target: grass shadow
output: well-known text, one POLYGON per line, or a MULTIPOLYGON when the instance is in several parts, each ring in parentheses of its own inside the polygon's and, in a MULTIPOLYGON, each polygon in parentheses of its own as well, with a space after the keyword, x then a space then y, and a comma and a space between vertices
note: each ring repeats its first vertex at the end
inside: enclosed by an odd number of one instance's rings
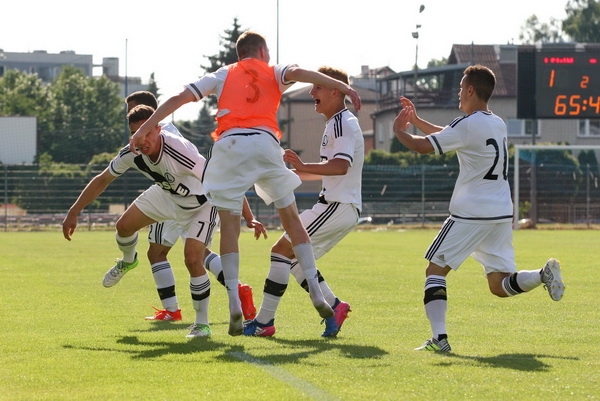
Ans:
POLYGON ((158 358, 171 354, 177 354, 186 355, 197 352, 217 351, 226 352, 232 347, 230 345, 215 341, 210 337, 197 337, 185 342, 147 341, 142 341, 136 336, 124 336, 116 340, 117 345, 133 346, 136 348, 126 347, 92 347, 69 345, 63 345, 63 348, 70 349, 107 352, 116 352, 130 354, 133 359, 158 358))
MULTIPOLYGON (((485 357, 481 356, 475 356, 461 355, 454 353, 449 353, 445 354, 438 354, 447 358, 451 358, 466 361, 472 361, 487 367, 508 369, 520 371, 535 372, 545 372, 550 370, 553 366, 539 359, 544 358, 577 360, 580 358, 570 357, 559 357, 551 355, 535 354, 501 354, 494 356, 485 357)), ((441 366, 450 364, 449 361, 439 362, 441 366)))
MULTIPOLYGON (((264 338, 265 342, 266 341, 275 343, 284 347, 286 351, 279 353, 275 352, 269 355, 259 357, 263 363, 278 364, 283 364, 296 363, 304 360, 318 353, 326 352, 335 350, 341 353, 342 357, 353 359, 380 359, 389 353, 380 347, 342 343, 336 342, 334 338, 329 339, 293 340, 287 340, 274 337, 264 338)), ((254 358, 248 354, 244 354, 240 352, 229 352, 217 358, 223 358, 247 361, 254 358)))

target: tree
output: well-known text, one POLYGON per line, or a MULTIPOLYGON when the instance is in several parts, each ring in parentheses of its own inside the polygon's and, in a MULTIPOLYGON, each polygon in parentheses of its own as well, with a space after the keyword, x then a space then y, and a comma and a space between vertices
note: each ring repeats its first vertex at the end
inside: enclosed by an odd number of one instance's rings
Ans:
POLYGON ((179 128, 183 136, 195 144, 201 154, 207 154, 210 147, 212 145, 213 141, 210 135, 215 130, 215 122, 214 117, 211 113, 211 109, 205 101, 199 113, 199 118, 193 122, 181 122, 179 128))
POLYGON ((27 74, 23 72, 11 69, 7 71, 5 75, 0 78, 0 115, 11 116, 38 116, 38 119, 48 111, 49 96, 47 88, 43 85, 42 80, 38 78, 37 74, 27 74))
POLYGON ((123 115, 123 104, 119 94, 118 85, 104 76, 88 78, 81 70, 71 66, 65 66, 57 78, 48 88, 50 97, 54 105, 48 118, 52 129, 41 132, 40 143, 40 152, 46 152, 57 162, 80 163, 87 163, 95 154, 105 152, 114 152, 125 143, 127 137, 123 115))
MULTIPOLYGON (((232 29, 227 29, 224 31, 224 35, 220 35, 219 44, 222 47, 217 54, 210 56, 205 56, 208 60, 210 64, 205 66, 201 65, 201 68, 208 73, 216 71, 223 66, 237 62, 238 60, 236 49, 236 43, 240 35, 245 31, 238 23, 238 19, 234 17, 232 29)), ((216 107, 217 102, 216 98, 211 96, 206 100, 212 108, 216 107)))
POLYGON ((561 21, 552 17, 548 23, 540 22, 536 15, 531 15, 525 22, 525 26, 521 27, 521 31, 519 37, 523 44, 550 43, 557 43, 565 41, 560 25, 561 25, 561 21))
POLYGON ((593 43, 600 42, 600 3, 594 0, 570 0, 567 4, 565 9, 567 16, 562 25, 564 32, 573 38, 576 42, 587 43, 593 43))
MULTIPOLYGON (((208 96, 202 99, 203 105, 198 114, 198 119, 192 122, 186 121, 178 121, 178 127, 183 136, 195 144, 201 153, 206 154, 213 141, 209 134, 215 129, 214 112, 217 106, 217 99, 213 96, 208 96)), ((237 62, 236 42, 243 31, 238 23, 238 19, 234 17, 233 24, 233 28, 225 30, 223 35, 220 35, 219 44, 221 48, 216 55, 204 56, 209 60, 209 65, 203 65, 199 66, 207 73, 216 71, 223 66, 237 62)))
POLYGON ((156 82, 155 77, 155 72, 151 73, 149 82, 147 90, 153 94, 158 99, 160 96, 159 89, 156 82))
POLYGON ((215 55, 209 56, 205 56, 211 64, 207 66, 199 66, 207 72, 213 72, 225 65, 237 62, 238 59, 235 45, 239 37, 246 29, 239 29, 242 27, 238 23, 238 19, 234 17, 232 29, 227 29, 223 32, 226 34, 220 36, 219 45, 223 48, 215 55))

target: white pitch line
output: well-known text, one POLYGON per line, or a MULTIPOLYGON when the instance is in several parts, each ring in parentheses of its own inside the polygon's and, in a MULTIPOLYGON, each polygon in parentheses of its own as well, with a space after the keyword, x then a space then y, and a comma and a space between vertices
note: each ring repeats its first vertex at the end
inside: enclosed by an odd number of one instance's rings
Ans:
POLYGON ((240 360, 254 365, 264 370, 276 379, 296 388, 316 400, 325 400, 338 401, 340 400, 322 389, 293 375, 287 371, 266 361, 254 357, 244 352, 232 351, 234 352, 229 352, 230 355, 240 360))

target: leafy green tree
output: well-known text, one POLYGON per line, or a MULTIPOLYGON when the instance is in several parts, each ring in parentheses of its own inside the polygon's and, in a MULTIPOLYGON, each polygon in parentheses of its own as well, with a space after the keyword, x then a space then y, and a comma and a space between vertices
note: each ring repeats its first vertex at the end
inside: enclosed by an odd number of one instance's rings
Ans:
POLYGON ((220 35, 219 45, 222 47, 217 54, 209 56, 204 55, 208 60, 210 64, 208 65, 201 65, 200 67, 207 72, 213 72, 225 65, 237 62, 238 59, 235 45, 239 37, 246 29, 242 29, 238 22, 238 18, 234 18, 233 23, 233 28, 224 30, 224 35, 220 35))
POLYGON ((27 74, 23 72, 15 70, 8 70, 6 74, 0 78, 0 115, 13 116, 29 116, 34 115, 38 116, 47 110, 49 93, 46 88, 36 74, 27 74))
MULTIPOLYGON (((219 44, 221 48, 216 55, 204 56, 209 60, 209 65, 200 65, 201 68, 208 73, 217 71, 220 68, 226 65, 237 62, 238 60, 236 49, 236 43, 239 37, 245 30, 241 28, 236 17, 233 21, 233 28, 224 30, 224 35, 220 35, 219 44)), ((206 100, 212 108, 216 107, 217 102, 216 98, 211 96, 206 100)))
MULTIPOLYGON (((213 141, 209 134, 215 129, 214 112, 217 106, 217 99, 213 96, 208 96, 203 99, 203 105, 199 112, 197 120, 193 121, 178 121, 177 125, 182 135, 195 144, 202 154, 206 154, 213 141)), ((238 23, 238 19, 234 18, 232 28, 225 30, 223 35, 220 35, 219 44, 221 48, 216 55, 205 56, 208 60, 209 64, 199 66, 207 73, 216 71, 223 66, 234 63, 238 60, 235 45, 240 35, 244 31, 238 23)))
POLYGON ((567 14, 567 18, 563 22, 562 27, 565 33, 572 37, 576 42, 587 43, 595 43, 600 42, 600 3, 594 0, 570 0, 567 4, 565 10, 567 14))
POLYGON ((49 153, 56 162, 83 163, 88 162, 94 154, 105 152, 113 152, 125 143, 126 137, 124 133, 123 105, 119 95, 118 85, 104 76, 100 77, 88 77, 80 70, 74 67, 67 66, 48 88, 51 99, 55 106, 48 118, 53 130, 42 132, 40 140, 40 151, 49 153))
POLYGON ((523 44, 550 43, 557 43, 565 41, 565 38, 562 32, 560 20, 551 17, 549 22, 541 22, 536 15, 532 15, 525 21, 525 25, 521 27, 521 31, 519 37, 523 44))

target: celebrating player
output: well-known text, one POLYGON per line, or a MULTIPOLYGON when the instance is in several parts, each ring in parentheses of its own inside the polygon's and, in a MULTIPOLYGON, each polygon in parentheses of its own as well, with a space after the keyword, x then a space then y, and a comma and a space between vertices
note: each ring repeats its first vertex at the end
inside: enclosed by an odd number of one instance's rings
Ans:
MULTIPOLYGON (((157 309, 153 315, 146 318, 148 320, 181 320, 182 318, 176 293, 174 273, 168 260, 168 253, 179 237, 183 235, 184 227, 177 221, 156 222, 150 225, 148 235, 149 247, 147 254, 151 267, 152 273, 163 309, 157 309)), ((127 96, 125 100, 128 112, 139 104, 144 104, 155 109, 159 106, 155 95, 148 91, 137 91, 127 96)), ((219 282, 224 286, 223 274, 219 255, 206 248, 203 263, 206 269, 213 273, 219 282)), ((123 264, 118 264, 107 272, 103 284, 107 287, 114 286, 129 269, 122 269, 123 264)), ((251 293, 251 287, 240 283, 246 291, 250 291, 250 296, 240 298, 245 319, 252 319, 256 313, 251 293)), ((251 229, 254 218, 249 205, 245 199, 243 215, 247 224, 251 229)), ((168 131, 176 135, 181 136, 177 128, 171 123, 161 123, 162 130, 168 131)))
MULTIPOLYGON (((195 323, 190 327, 190 332, 186 337, 200 337, 212 335, 208 320, 208 309, 210 290, 210 281, 203 264, 205 249, 211 242, 214 229, 218 223, 218 217, 215 209, 207 201, 200 179, 205 163, 204 157, 200 155, 194 145, 182 137, 161 130, 160 125, 156 124, 144 137, 139 147, 140 156, 136 156, 126 145, 104 171, 93 178, 84 189, 70 209, 63 222, 63 234, 69 241, 77 225, 77 217, 83 208, 99 196, 111 182, 130 168, 135 168, 157 183, 141 193, 120 217, 116 224, 116 238, 119 249, 123 252, 123 258, 117 261, 116 270, 129 270, 138 264, 136 248, 139 230, 153 223, 171 220, 176 220, 185 227, 185 239, 184 250, 186 266, 190 274, 190 288, 193 306, 196 311, 195 323)), ((128 113, 129 129, 133 132, 154 113, 154 108, 139 104, 128 113)), ((257 239, 265 230, 258 221, 255 226, 255 235, 257 239)))
MULTIPOLYGON (((346 108, 345 95, 339 90, 314 84, 309 93, 315 101, 315 110, 326 117, 326 126, 320 145, 320 163, 304 163, 296 153, 289 149, 285 151, 284 160, 292 165, 302 180, 322 180, 322 187, 318 201, 312 209, 303 211, 299 216, 310 237, 316 260, 330 250, 356 226, 362 206, 361 190, 362 170, 364 159, 364 138, 356 117, 346 108)), ((307 290, 305 277, 297 262, 289 235, 285 233, 271 249, 271 265, 265 284, 262 304, 256 318, 245 326, 243 334, 257 336, 272 336, 275 332, 274 319, 276 310, 288 284, 290 268, 298 282, 307 290)), ((331 305, 334 311, 334 316, 325 319, 326 326, 322 337, 336 337, 350 310, 350 305, 336 297, 323 277, 319 273, 319 282, 326 301, 331 305)), ((329 67, 322 67, 317 71, 348 84, 348 77, 345 72, 329 67)))
POLYGON ((551 257, 542 269, 516 271, 512 241, 512 219, 513 207, 507 175, 508 171, 507 129, 504 121, 489 110, 488 103, 495 86, 495 75, 489 68, 479 65, 466 67, 460 83, 459 98, 459 107, 466 115, 457 118, 445 127, 438 126, 422 119, 417 115, 414 104, 406 98, 401 98, 402 109, 394 121, 393 130, 399 141, 407 147, 421 154, 435 153, 440 154, 451 151, 457 151, 460 170, 450 202, 450 215, 425 254, 428 261, 424 291, 425 311, 431 326, 433 337, 416 349, 443 352, 451 351, 446 328, 447 295, 446 288, 446 277, 451 270, 456 270, 469 255, 479 262, 484 268, 491 293, 499 297, 509 297, 532 290, 543 283, 552 299, 558 301, 563 297, 564 289, 559 262, 551 257), (427 135, 423 137, 406 133, 410 123, 427 135))
POLYGON ((210 94, 218 96, 217 128, 213 135, 215 141, 209 156, 203 178, 203 183, 211 203, 217 207, 221 221, 220 253, 229 297, 230 317, 229 335, 241 335, 243 331, 243 316, 238 296, 240 215, 245 192, 254 184, 259 195, 267 204, 274 203, 278 211, 284 228, 289 235, 294 249, 294 253, 306 277, 311 299, 322 318, 332 317, 334 313, 331 307, 325 300, 319 286, 314 256, 309 236, 300 219, 293 191, 301 182, 297 175, 286 167, 281 156, 283 151, 278 143, 281 135, 276 116, 282 92, 296 81, 332 87, 351 97, 356 108, 360 110, 360 97, 349 85, 318 72, 302 69, 295 65, 269 65, 270 55, 265 39, 257 33, 248 31, 240 35, 236 44, 236 49, 239 61, 221 68, 217 72, 206 74, 194 83, 187 85, 181 93, 170 98, 158 108, 154 116, 139 128, 130 140, 131 148, 142 143, 145 135, 158 122, 188 102, 197 101, 210 94))

